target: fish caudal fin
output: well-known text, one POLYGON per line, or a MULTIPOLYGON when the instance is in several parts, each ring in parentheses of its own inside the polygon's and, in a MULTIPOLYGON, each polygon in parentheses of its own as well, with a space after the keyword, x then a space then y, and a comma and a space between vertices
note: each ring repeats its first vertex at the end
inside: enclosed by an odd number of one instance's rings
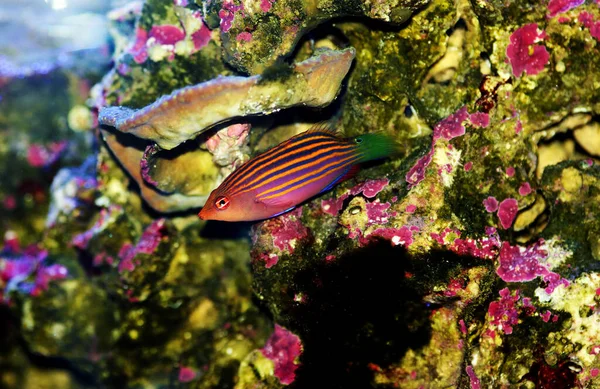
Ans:
POLYGON ((354 142, 357 144, 357 149, 362 156, 360 162, 366 162, 389 157, 400 152, 401 147, 400 143, 395 140, 395 138, 390 135, 382 133, 366 133, 368 134, 363 134, 354 138, 354 142))

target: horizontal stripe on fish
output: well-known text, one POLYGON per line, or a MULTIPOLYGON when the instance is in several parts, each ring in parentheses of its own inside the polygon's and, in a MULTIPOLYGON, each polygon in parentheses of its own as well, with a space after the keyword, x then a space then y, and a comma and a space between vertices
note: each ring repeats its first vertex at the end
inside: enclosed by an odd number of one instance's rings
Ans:
POLYGON ((271 183, 300 171, 311 168, 320 163, 325 159, 335 157, 342 158, 347 155, 356 155, 356 148, 352 145, 344 145, 339 143, 334 145, 328 144, 324 144, 321 146, 304 151, 290 154, 283 164, 274 166, 273 165, 271 170, 267 167, 260 169, 260 175, 254 175, 254 179, 246 184, 240 183, 239 187, 231 187, 232 194, 244 193, 259 188, 264 187, 271 183))
POLYGON ((289 154, 294 151, 322 141, 338 142, 340 141, 329 133, 302 133, 294 137, 270 150, 252 159, 244 164, 227 177, 223 184, 223 190, 228 190, 236 181, 240 176, 244 176, 244 181, 251 179, 256 167, 264 168, 278 162, 289 154))
POLYGON ((332 173, 332 171, 339 170, 340 176, 345 169, 358 162, 362 156, 361 154, 354 153, 343 159, 337 158, 333 156, 330 158, 324 158, 320 166, 321 167, 311 169, 306 173, 300 176, 293 178, 278 186, 267 190, 258 194, 257 197, 258 200, 263 200, 282 196, 302 186, 315 181, 323 177, 332 173))

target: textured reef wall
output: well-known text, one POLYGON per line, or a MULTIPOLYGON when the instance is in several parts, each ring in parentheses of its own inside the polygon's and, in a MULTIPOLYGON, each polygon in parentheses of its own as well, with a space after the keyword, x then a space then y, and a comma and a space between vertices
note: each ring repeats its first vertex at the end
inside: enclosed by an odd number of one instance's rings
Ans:
POLYGON ((503 1, 431 0, 368 1, 232 0, 219 1, 151 0, 129 4, 108 14, 114 41, 113 67, 90 89, 90 78, 58 69, 50 73, 0 76, 1 232, 5 239, 0 255, 0 382, 10 388, 34 388, 42 381, 58 387, 333 388, 523 387, 589 388, 600 387, 600 160, 600 3, 596 0, 503 1), (213 189, 242 162, 323 120, 333 122, 344 137, 383 130, 405 146, 399 157, 365 167, 357 176, 280 217, 253 224, 204 222, 195 215, 213 189))

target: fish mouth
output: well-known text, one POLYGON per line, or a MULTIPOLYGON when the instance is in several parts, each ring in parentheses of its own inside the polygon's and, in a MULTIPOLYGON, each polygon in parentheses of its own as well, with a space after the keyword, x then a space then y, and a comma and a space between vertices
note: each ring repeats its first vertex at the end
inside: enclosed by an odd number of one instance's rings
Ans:
POLYGON ((198 217, 202 220, 206 220, 205 219, 203 216, 203 210, 202 210, 198 213, 198 217))

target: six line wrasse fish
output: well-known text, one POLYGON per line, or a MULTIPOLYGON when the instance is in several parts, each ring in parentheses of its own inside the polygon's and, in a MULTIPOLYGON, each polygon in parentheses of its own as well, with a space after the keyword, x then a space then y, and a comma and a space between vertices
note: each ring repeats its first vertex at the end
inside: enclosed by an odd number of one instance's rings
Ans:
POLYGON ((388 157, 399 149, 398 143, 391 137, 382 133, 364 134, 353 138, 345 139, 339 137, 330 128, 318 125, 307 131, 299 134, 248 161, 233 172, 212 192, 198 216, 204 220, 241 221, 252 221, 270 218, 289 211, 304 201, 328 190, 340 182, 349 178, 357 172, 361 163, 388 157))

